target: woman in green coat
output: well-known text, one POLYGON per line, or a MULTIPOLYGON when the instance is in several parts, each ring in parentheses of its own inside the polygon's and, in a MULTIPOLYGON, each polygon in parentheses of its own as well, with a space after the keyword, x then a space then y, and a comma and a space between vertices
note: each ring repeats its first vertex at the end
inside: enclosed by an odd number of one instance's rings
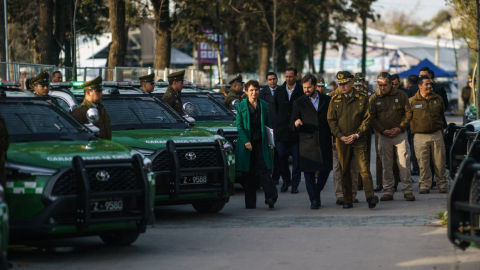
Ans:
POLYGON ((258 186, 258 179, 255 175, 257 171, 260 176, 260 184, 265 194, 265 204, 269 204, 269 208, 273 208, 278 196, 278 192, 269 171, 273 168, 273 160, 267 138, 265 132, 265 126, 271 127, 268 109, 268 103, 258 98, 260 87, 258 81, 251 80, 245 84, 245 91, 248 97, 239 103, 237 107, 237 115, 236 122, 238 133, 239 133, 235 149, 236 167, 238 171, 245 172, 244 177, 245 203, 246 208, 251 209, 256 208, 256 189, 258 186))

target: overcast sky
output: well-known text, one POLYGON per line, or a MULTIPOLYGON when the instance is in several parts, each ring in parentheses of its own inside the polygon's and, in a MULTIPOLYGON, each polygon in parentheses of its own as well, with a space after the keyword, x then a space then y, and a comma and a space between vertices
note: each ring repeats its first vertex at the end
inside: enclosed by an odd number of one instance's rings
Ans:
POLYGON ((411 13, 414 17, 423 21, 428 20, 435 16, 437 12, 443 9, 446 9, 447 7, 444 0, 378 0, 373 3, 373 9, 378 13, 384 16, 390 11, 399 10, 403 10, 410 14, 411 13))

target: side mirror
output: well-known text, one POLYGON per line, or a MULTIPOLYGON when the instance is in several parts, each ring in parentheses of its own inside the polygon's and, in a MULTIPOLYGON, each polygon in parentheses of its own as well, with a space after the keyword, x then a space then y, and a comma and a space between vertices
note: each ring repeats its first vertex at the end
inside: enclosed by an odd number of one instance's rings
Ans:
POLYGON ((231 104, 233 109, 233 110, 237 110, 237 107, 240 102, 238 99, 234 99, 236 100, 233 100, 231 104))
POLYGON ((98 110, 95 108, 91 108, 87 110, 87 118, 90 123, 90 124, 94 124, 98 122, 99 121, 99 117, 98 110))
POLYGON ((185 113, 186 118, 187 117, 189 117, 189 115, 193 114, 195 110, 195 109, 194 105, 190 102, 185 102, 187 103, 184 103, 182 108, 184 113, 185 113))

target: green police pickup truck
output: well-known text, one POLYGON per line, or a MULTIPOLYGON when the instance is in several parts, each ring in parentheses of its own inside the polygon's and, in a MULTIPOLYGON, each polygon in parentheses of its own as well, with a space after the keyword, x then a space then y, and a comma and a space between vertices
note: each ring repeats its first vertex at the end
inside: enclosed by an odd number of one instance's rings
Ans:
POLYGON ((145 232, 147 224, 152 216, 154 188, 154 177, 147 167, 151 165, 151 161, 143 156, 140 152, 113 141, 103 140, 96 137, 97 128, 92 125, 82 125, 66 111, 56 105, 48 98, 37 97, 17 89, 2 89, 5 94, 0 101, 0 113, 5 119, 10 136, 10 146, 7 153, 6 164, 7 181, 6 198, 10 212, 10 238, 15 241, 27 241, 37 239, 44 239, 99 235, 106 244, 119 245, 127 245, 133 243, 141 233, 145 232))
MULTIPOLYGON (((155 205, 191 204, 199 212, 212 213, 219 212, 229 200, 234 191, 233 184, 230 180, 235 178, 235 164, 233 147, 225 138, 206 130, 195 128, 165 103, 153 95, 148 94, 134 87, 131 82, 104 82, 103 99, 102 103, 110 116, 113 141, 129 146, 134 148, 152 160, 152 170, 155 175, 155 205)), ((77 104, 82 102, 84 95, 83 90, 66 87, 75 97, 77 104)), ((50 94, 58 98, 64 95, 64 101, 68 102, 68 96, 64 93, 58 92, 50 94)), ((71 106, 76 104, 67 104, 71 106)))

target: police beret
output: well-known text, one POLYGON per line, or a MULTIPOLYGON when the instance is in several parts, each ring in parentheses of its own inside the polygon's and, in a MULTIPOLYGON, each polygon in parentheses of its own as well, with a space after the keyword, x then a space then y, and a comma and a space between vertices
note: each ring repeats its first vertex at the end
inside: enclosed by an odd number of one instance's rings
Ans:
POLYGON ((319 77, 317 81, 317 84, 324 86, 325 85, 325 81, 323 77, 319 77))
POLYGON ((346 83, 352 81, 352 80, 354 77, 350 72, 346 71, 339 71, 336 75, 337 81, 338 79, 338 84, 341 84, 346 83))
POLYGON ((354 78, 354 84, 355 86, 359 86, 363 85, 362 82, 362 80, 361 79, 357 77, 358 78, 354 78))
POLYGON ((355 76, 353 77, 360 79, 360 80, 364 80, 365 78, 364 74, 362 73, 355 73, 355 76))
POLYGON ((176 72, 169 74, 167 77, 169 82, 170 81, 182 81, 184 80, 185 70, 183 70, 181 71, 176 72))
POLYGON ((86 82, 82 85, 82 88, 85 90, 83 91, 92 90, 98 90, 102 89, 102 78, 103 77, 99 76, 94 79, 90 81, 86 82))
POLYGON ((30 83, 33 84, 37 84, 48 85, 50 83, 49 78, 49 74, 46 72, 42 72, 35 77, 31 79, 30 83))
POLYGON ((154 82, 154 78, 155 74, 154 73, 150 73, 152 74, 146 75, 139 77, 139 81, 142 82, 149 82, 153 83, 154 82))
POLYGON ((231 80, 229 83, 231 85, 237 82, 241 83, 245 83, 242 81, 242 75, 238 75, 238 76, 231 80))

